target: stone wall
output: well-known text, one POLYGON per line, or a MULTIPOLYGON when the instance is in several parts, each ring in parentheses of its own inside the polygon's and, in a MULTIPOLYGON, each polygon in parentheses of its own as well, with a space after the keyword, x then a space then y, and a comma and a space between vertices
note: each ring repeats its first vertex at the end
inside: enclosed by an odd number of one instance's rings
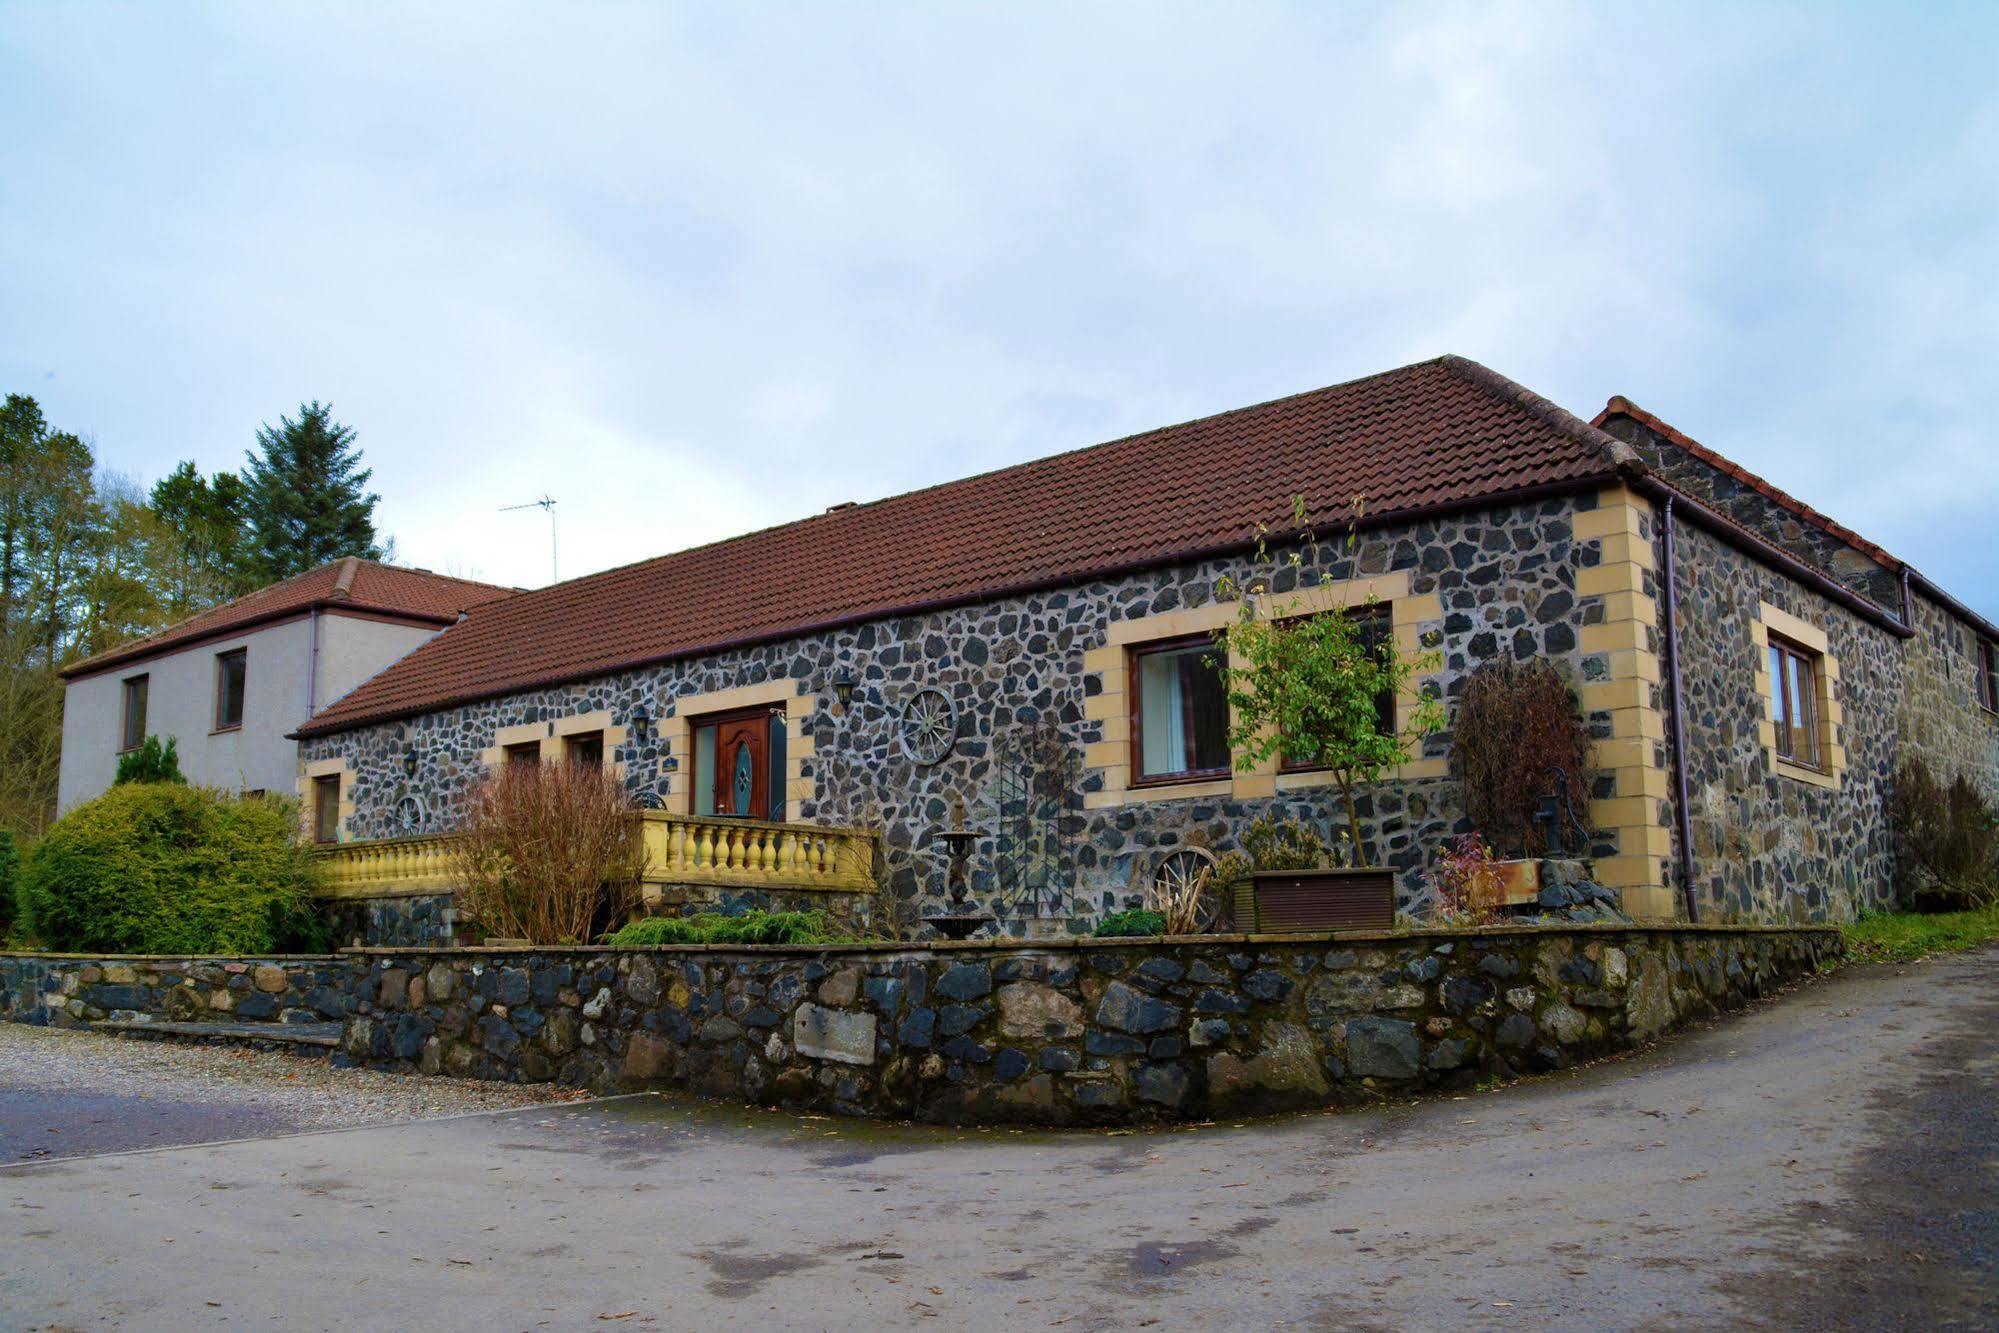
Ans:
POLYGON ((1811 972, 1842 947, 1833 930, 1656 926, 1201 939, 939 945, 933 948, 381 951, 286 962, 0 958, 0 1003, 16 1021, 75 1022, 141 1002, 196 1014, 222 993, 239 1016, 253 999, 271 1018, 339 1016, 345 1025, 340 1060, 376 1068, 609 1089, 656 1086, 803 1110, 948 1122, 1125 1123, 1340 1105, 1554 1068, 1642 1043, 1690 1019, 1726 1011, 1811 972))
POLYGON ((1901 756, 1920 757, 1941 780, 1948 781, 1962 774, 1980 787, 1989 801, 1999 805, 1999 720, 1978 703, 1978 637, 1970 626, 1920 595, 1912 598, 1915 636, 1903 646, 1905 670, 1895 719, 1901 756))
MULTIPOLYGON (((482 770, 480 756, 503 727, 603 710, 622 724, 641 704, 656 722, 672 715, 676 699, 787 679, 803 682, 810 708, 803 775, 812 791, 785 810, 789 819, 881 829, 889 882, 920 916, 944 893, 943 858, 931 839, 962 797, 975 825, 998 827, 995 754, 1038 725, 1051 727, 1078 768, 1069 800, 1049 814, 1056 890, 1039 914, 1073 918, 1080 930, 1101 913, 1130 905, 1163 856, 1184 845, 1228 850, 1244 825, 1261 813, 1300 818, 1329 831, 1337 802, 1326 786, 1255 799, 1190 797, 1086 811, 1083 799, 1103 781, 1080 761, 1106 734, 1103 720, 1086 720, 1084 651, 1105 644, 1113 622, 1214 604, 1220 581, 1253 572, 1246 559, 1205 561, 1127 578, 868 624, 473 704, 303 743, 306 761, 346 759, 353 773, 351 836, 388 837, 396 802, 409 793, 441 813, 482 770), (925 768, 906 757, 897 739, 900 708, 923 685, 945 690, 959 710, 959 741, 945 762, 925 768), (835 707, 830 684, 843 675, 856 682, 849 706, 835 707), (404 753, 417 753, 415 777, 405 777, 404 753)), ((1574 539, 1573 516, 1598 502, 1586 495, 1484 511, 1369 533, 1351 550, 1338 541, 1304 551, 1300 568, 1278 570, 1276 589, 1408 570, 1415 596, 1437 596, 1444 613, 1433 634, 1444 661, 1437 687, 1454 698, 1469 671, 1503 657, 1549 656, 1581 678, 1588 665, 1578 639, 1596 600, 1576 593, 1576 574, 1598 558, 1594 545, 1574 539)), ((1403 870, 1398 891, 1405 908, 1419 904, 1432 849, 1465 826, 1455 786, 1441 777, 1383 784, 1365 796, 1361 808, 1375 856, 1403 870)), ((614 747, 633 792, 658 795, 690 779, 690 757, 671 754, 657 724, 649 735, 614 747)), ((1024 916, 1005 848, 997 838, 979 849, 973 889, 987 909, 1009 920, 1024 916)), ((1439 736, 1424 751, 1433 762, 1448 753, 1448 736, 1439 736)))
POLYGON ((352 956, 245 958, 138 957, 93 959, 71 955, 0 954, 0 1018, 41 1026, 80 1027, 103 1021, 318 1023, 345 1018, 352 1006, 350 996, 355 977, 366 968, 352 956))
POLYGON ((1849 920, 1863 909, 1890 905, 1894 892, 1893 850, 1883 796, 1894 765, 1903 673, 1900 641, 1885 631, 1684 522, 1677 531, 1682 702, 1687 714, 1687 779, 1694 845, 1694 882, 1703 920, 1849 920), (1756 681, 1760 652, 1751 635, 1764 601, 1825 631, 1839 671, 1840 737, 1847 767, 1836 791, 1771 770, 1759 729, 1769 706, 1756 681))

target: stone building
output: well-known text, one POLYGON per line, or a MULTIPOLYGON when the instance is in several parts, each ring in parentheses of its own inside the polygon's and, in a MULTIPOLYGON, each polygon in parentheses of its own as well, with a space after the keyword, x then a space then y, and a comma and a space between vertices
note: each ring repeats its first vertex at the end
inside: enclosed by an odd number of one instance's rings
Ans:
MULTIPOLYGON (((1416 688, 1454 701, 1471 671, 1502 658, 1551 658, 1576 685, 1596 736, 1595 871, 1638 917, 1840 918, 1889 899, 1895 886, 1883 799, 1898 757, 1915 752, 1999 791, 1993 627, 1908 566, 1620 398, 1588 423, 1472 361, 1449 357, 914 492, 533 591, 480 608, 301 727, 301 786, 337 797, 343 841, 441 833, 467 786, 495 764, 577 758, 614 765, 635 797, 702 837, 777 824, 858 828, 880 838, 879 875, 905 901, 933 903, 944 887, 938 832, 963 816, 980 834, 971 869, 979 898, 1008 920, 1082 922, 1127 903, 1171 862, 1227 851, 1249 819, 1272 812, 1330 827, 1336 802, 1324 773, 1234 769, 1225 746, 1226 711, 1201 668, 1213 633, 1236 613, 1227 591, 1260 572, 1258 533, 1291 531, 1295 496, 1321 538, 1282 548, 1273 588, 1291 613, 1372 600, 1397 644, 1435 649, 1441 663, 1416 688)), ((1396 866, 1403 905, 1418 906, 1434 849, 1467 824, 1448 768, 1449 730, 1425 740, 1362 804, 1371 860, 1396 866)), ((406 913, 377 911, 368 931, 416 942, 406 913)), ((794 843, 768 843, 751 864, 790 865, 794 843)), ((752 886, 723 903, 793 900, 752 886)))

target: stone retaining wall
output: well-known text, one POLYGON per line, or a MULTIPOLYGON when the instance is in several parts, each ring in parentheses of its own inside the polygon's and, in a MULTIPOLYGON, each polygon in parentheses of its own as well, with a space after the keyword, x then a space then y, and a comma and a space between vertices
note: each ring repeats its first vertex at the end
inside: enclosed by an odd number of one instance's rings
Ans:
POLYGON ((795 1109, 948 1122, 1112 1123, 1209 1117, 1356 1102, 1553 1068, 1641 1043, 1689 1020, 1731 1009, 1810 972, 1842 948, 1834 930, 1664 926, 1385 933, 1167 941, 1003 942, 925 947, 585 949, 460 951, 378 950, 325 959, 251 961, 0 958, 0 1008, 18 1021, 78 1022, 146 1004, 164 1016, 216 1006, 242 1016, 246 1002, 275 1016, 339 1017, 345 1024, 340 1060, 379 1068, 614 1089, 657 1085, 795 1109))

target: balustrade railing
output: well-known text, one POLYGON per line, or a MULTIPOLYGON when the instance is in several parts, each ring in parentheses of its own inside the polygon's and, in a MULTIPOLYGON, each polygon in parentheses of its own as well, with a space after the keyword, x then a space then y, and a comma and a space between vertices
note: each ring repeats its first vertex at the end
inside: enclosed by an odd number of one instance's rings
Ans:
MULTIPOLYGON (((642 812, 646 850, 645 883, 853 892, 868 892, 874 887, 875 836, 865 830, 676 815, 656 810, 642 812)), ((451 850, 456 835, 427 835, 326 845, 319 851, 326 897, 349 898, 448 892, 454 885, 451 850)))

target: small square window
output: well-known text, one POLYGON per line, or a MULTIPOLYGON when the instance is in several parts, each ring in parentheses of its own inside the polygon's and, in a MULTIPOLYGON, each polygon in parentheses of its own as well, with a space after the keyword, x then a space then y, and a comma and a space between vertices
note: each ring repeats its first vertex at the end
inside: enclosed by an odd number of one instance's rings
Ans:
POLYGON ((238 649, 220 654, 216 660, 216 691, 215 730, 220 731, 240 728, 243 722, 247 659, 247 650, 238 649))
POLYGON ((602 731, 593 731, 569 736, 565 744, 567 760, 571 763, 585 768, 597 769, 602 767, 604 746, 602 731))
POLYGON ((147 733, 147 712, 149 689, 149 675, 140 675, 123 680, 120 750, 126 751, 138 748, 143 742, 147 733))
POLYGON ((1227 694, 1217 660, 1220 650, 1207 635, 1135 647, 1129 655, 1134 783, 1187 781, 1226 775, 1230 764, 1227 694))
POLYGON ((315 778, 313 785, 314 837, 318 843, 332 843, 338 840, 340 780, 337 775, 315 778))
POLYGON ((534 765, 540 763, 540 742, 531 741, 509 745, 504 748, 505 761, 509 766, 520 765, 534 765))
POLYGON ((1794 764, 1815 769, 1822 766, 1819 739, 1819 655, 1773 635, 1770 640, 1769 663, 1772 707, 1778 758, 1794 764))

